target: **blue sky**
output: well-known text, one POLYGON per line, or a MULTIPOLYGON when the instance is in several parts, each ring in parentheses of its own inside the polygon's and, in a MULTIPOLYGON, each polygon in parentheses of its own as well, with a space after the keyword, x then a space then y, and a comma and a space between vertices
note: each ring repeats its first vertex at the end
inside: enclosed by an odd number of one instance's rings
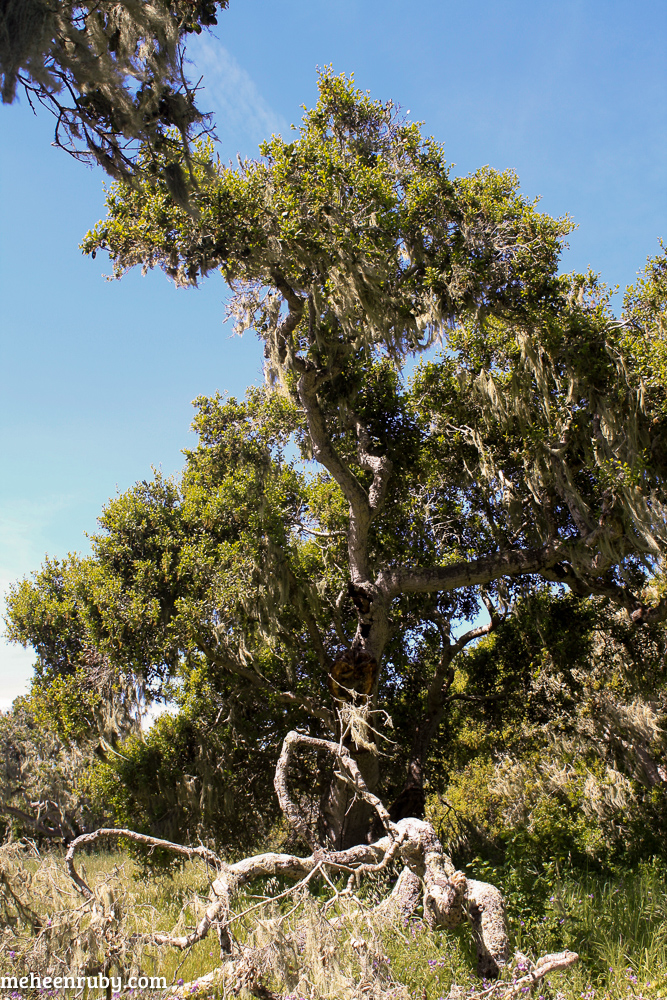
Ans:
MULTIPOLYGON (((542 209, 555 215, 570 213, 579 228, 571 236, 563 270, 594 268, 611 284, 627 285, 667 231, 667 6, 661 2, 482 0, 468 3, 428 0, 415 4, 373 0, 232 0, 214 34, 194 39, 189 48, 193 78, 203 74, 202 106, 214 112, 223 158, 255 154, 258 142, 272 132, 284 132, 316 98, 316 67, 331 63, 337 72, 354 73, 358 85, 383 99, 393 98, 441 142, 459 174, 484 165, 517 169, 525 194, 542 197, 542 209)), ((84 259, 77 247, 84 233, 103 214, 102 171, 85 168, 51 146, 53 122, 46 113, 34 117, 24 102, 0 109, 0 588, 38 568, 45 554, 62 557, 69 551, 85 551, 104 500, 150 474, 152 464, 171 474, 181 467, 180 450, 190 444, 191 399, 217 389, 239 395, 261 376, 261 350, 252 337, 233 338, 223 325, 225 286, 214 276, 199 290, 176 291, 161 274, 131 274, 120 282, 104 281, 105 261, 84 259)), ((0 709, 27 688, 34 654, 0 641, 0 709)))

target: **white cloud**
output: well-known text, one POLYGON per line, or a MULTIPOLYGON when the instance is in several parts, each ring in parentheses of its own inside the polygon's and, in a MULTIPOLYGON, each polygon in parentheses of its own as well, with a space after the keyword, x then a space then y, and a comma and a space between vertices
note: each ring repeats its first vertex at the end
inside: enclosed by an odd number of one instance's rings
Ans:
POLYGON ((35 659, 35 654, 31 648, 25 649, 2 641, 0 645, 0 711, 7 711, 16 697, 27 693, 33 674, 33 666, 35 659))
POLYGON ((236 149, 245 154, 256 156, 258 143, 273 133, 287 134, 289 126, 282 117, 274 111, 259 91, 251 76, 220 43, 202 34, 188 42, 188 53, 193 64, 188 72, 191 79, 196 80, 200 74, 203 78, 197 103, 203 111, 212 111, 217 133, 225 150, 236 149))

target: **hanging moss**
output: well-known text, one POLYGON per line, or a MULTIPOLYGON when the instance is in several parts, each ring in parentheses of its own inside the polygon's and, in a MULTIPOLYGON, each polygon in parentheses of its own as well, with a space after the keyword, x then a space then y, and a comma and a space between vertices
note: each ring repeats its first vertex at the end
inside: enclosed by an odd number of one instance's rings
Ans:
POLYGON ((170 153, 168 164, 158 167, 154 156, 149 158, 153 174, 162 173, 179 205, 189 205, 189 190, 179 160, 188 161, 193 126, 203 121, 195 103, 195 94, 182 75, 182 43, 187 34, 216 23, 216 10, 226 8, 228 0, 170 0, 2 0, 0 7, 0 90, 4 104, 13 102, 21 88, 29 98, 45 105, 56 117, 55 142, 80 159, 98 161, 112 176, 127 178, 136 173, 138 144, 144 142, 148 149, 170 153))

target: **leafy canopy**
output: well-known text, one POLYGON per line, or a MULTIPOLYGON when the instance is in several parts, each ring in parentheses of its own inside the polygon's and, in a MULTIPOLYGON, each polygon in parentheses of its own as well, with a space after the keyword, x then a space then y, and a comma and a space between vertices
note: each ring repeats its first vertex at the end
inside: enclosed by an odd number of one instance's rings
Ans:
POLYGON ((326 679, 346 662, 348 686, 360 682, 354 666, 373 661, 380 667, 371 702, 398 708, 395 758, 417 784, 456 691, 456 658, 468 642, 498 628, 520 597, 548 584, 610 600, 626 611, 637 628, 666 618, 667 601, 651 583, 667 546, 665 474, 667 418, 664 375, 665 257, 651 260, 637 285, 627 292, 624 318, 615 318, 606 286, 593 274, 558 276, 559 249, 572 224, 538 212, 519 192, 516 176, 487 169, 454 178, 439 144, 346 79, 326 70, 319 80, 320 98, 290 142, 275 136, 261 146, 261 159, 225 167, 204 144, 190 211, 178 206, 162 173, 111 188, 107 216, 84 240, 85 252, 108 251, 118 277, 133 266, 160 267, 179 284, 193 284, 217 268, 231 287, 237 330, 253 329, 265 343, 267 385, 249 392, 245 400, 199 399, 195 427, 200 437, 180 479, 145 482, 107 504, 90 558, 51 568, 14 589, 9 612, 13 638, 37 645, 46 670, 69 671, 90 646, 161 692, 174 678, 186 700, 190 676, 204 676, 209 698, 236 734, 260 713, 270 724, 257 740, 274 748, 294 716, 317 732, 335 728, 326 679), (437 342, 442 348, 409 370, 414 355, 437 342), (63 575, 60 590, 52 592, 53 572, 63 575), (476 622, 483 605, 491 621, 476 622))

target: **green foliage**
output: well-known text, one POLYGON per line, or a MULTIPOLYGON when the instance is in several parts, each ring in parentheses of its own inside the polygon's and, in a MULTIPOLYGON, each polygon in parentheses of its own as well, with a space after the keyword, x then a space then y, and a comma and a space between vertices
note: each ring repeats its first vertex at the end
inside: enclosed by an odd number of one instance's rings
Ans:
MULTIPOLYGON (((179 284, 194 283, 217 267, 233 289, 238 332, 252 327, 266 344, 268 382, 294 406, 303 408, 306 374, 313 378, 322 425, 313 422, 315 401, 307 403, 308 420, 290 424, 305 457, 318 457, 349 502, 354 488, 325 456, 329 444, 357 483, 368 489, 373 477, 358 456, 363 434, 374 455, 392 464, 385 501, 372 516, 370 580, 380 581, 388 566, 438 566, 504 551, 545 552, 543 575, 580 593, 604 593, 641 615, 638 593, 665 547, 663 436, 657 395, 644 392, 653 362, 610 312, 608 291, 594 274, 556 277, 559 252, 571 223, 541 214, 519 192, 516 177, 484 169, 467 178, 452 178, 441 146, 395 114, 394 106, 374 100, 328 69, 319 79, 320 98, 290 142, 275 136, 261 146, 262 158, 231 168, 214 160, 212 146, 201 151, 211 162, 200 171, 196 216, 179 208, 164 185, 147 182, 137 189, 115 185, 107 200, 108 215, 84 240, 84 251, 108 250, 118 277, 137 264, 160 267, 179 284), (441 357, 419 367, 410 386, 398 374, 409 356, 438 339, 444 344, 441 357)), ((660 304, 653 291, 662 273, 654 261, 652 277, 631 294, 633 315, 653 317, 660 304)))
MULTIPOLYGON (((129 737, 91 774, 91 793, 96 801, 112 812, 116 825, 128 827, 173 841, 206 842, 230 855, 250 850, 266 840, 279 815, 277 800, 266 794, 277 751, 271 718, 254 717, 238 705, 234 721, 216 719, 217 699, 214 691, 207 692, 200 679, 198 692, 189 698, 178 714, 165 714, 156 719, 148 732, 129 737)), ((153 868, 157 859, 152 852, 147 860, 153 868)))
POLYGON ((33 684, 29 701, 36 723, 41 727, 52 731, 60 736, 66 744, 81 744, 91 737, 91 732, 96 734, 95 717, 99 715, 104 705, 104 697, 102 691, 91 686, 88 674, 79 668, 74 675, 56 675, 46 684, 37 682, 33 684))
POLYGON ((299 547, 291 535, 290 524, 306 506, 307 491, 302 476, 280 455, 285 426, 272 429, 279 417, 292 419, 289 408, 266 399, 266 425, 262 421, 263 394, 251 394, 248 404, 201 399, 196 424, 203 443, 190 454, 182 481, 167 481, 158 475, 109 503, 101 518, 91 558, 48 563, 35 579, 17 584, 9 598, 12 638, 32 643, 39 657, 34 697, 40 704, 40 717, 68 739, 80 740, 96 726, 95 715, 122 705, 122 685, 130 683, 148 696, 176 700, 181 714, 160 718, 149 732, 121 742, 128 730, 103 734, 112 747, 104 749, 92 782, 98 802, 112 810, 118 823, 131 823, 175 840, 197 835, 230 847, 256 843, 276 819, 276 801, 268 794, 281 739, 303 710, 299 697, 325 692, 326 678, 303 616, 318 613, 327 628, 314 571, 322 572, 309 542, 299 547), (111 688, 90 687, 90 670, 79 673, 92 648, 108 667, 111 688))
MULTIPOLYGON (((101 532, 92 539, 93 557, 48 563, 35 580, 19 583, 9 598, 11 639, 33 644, 40 659, 39 672, 64 673, 73 671, 84 649, 97 648, 110 662, 155 686, 157 694, 164 679, 175 676, 181 657, 194 663, 204 650, 223 670, 227 656, 242 667, 238 641, 263 656, 262 636, 266 633, 286 634, 300 629, 297 585, 308 570, 308 548, 299 554, 289 541, 290 522, 281 519, 283 509, 294 519, 306 502, 303 482, 294 468, 281 457, 276 438, 251 417, 252 404, 204 400, 196 422, 203 444, 187 456, 188 464, 182 482, 163 479, 159 474, 108 503, 100 519, 101 532), (274 608, 283 621, 273 621, 274 608)), ((277 659, 267 650, 266 672, 282 672, 277 659)), ((317 588, 313 586, 308 602, 317 607, 317 588)))
POLYGON ((75 556, 63 561, 46 558, 41 571, 35 575, 35 584, 31 585, 25 580, 16 585, 12 598, 12 612, 8 622, 8 639, 26 644, 29 640, 38 657, 38 675, 46 670, 63 675, 73 673, 84 649, 81 638, 82 626, 76 592, 76 584, 80 562, 75 556))
POLYGON ((146 183, 132 190, 114 185, 108 198, 109 217, 85 237, 84 251, 109 250, 118 276, 134 265, 159 266, 180 283, 192 283, 215 268, 221 268, 227 281, 251 284, 236 305, 239 329, 253 325, 267 336, 279 307, 274 291, 265 296, 262 286, 279 290, 281 282, 310 292, 317 319, 308 348, 331 365, 339 353, 369 342, 383 342, 401 352, 431 343, 442 321, 461 309, 523 308, 552 286, 562 236, 571 229, 569 222, 542 215, 518 193, 517 177, 510 173, 499 175, 487 168, 468 178, 452 179, 440 145, 421 135, 418 125, 401 121, 392 103, 373 101, 349 81, 326 70, 319 79, 320 98, 315 109, 305 113, 299 134, 291 143, 275 135, 261 146, 262 160, 245 162, 236 170, 214 160, 212 146, 199 149, 210 158, 208 168, 198 167, 197 217, 177 208, 164 184, 146 183))
POLYGON ((580 965, 574 971, 577 980, 589 989, 609 990, 612 996, 633 993, 639 979, 642 994, 650 996, 652 990, 663 996, 667 986, 667 946, 665 900, 667 873, 664 862, 656 859, 639 863, 606 879, 595 873, 586 873, 554 861, 538 865, 516 859, 504 866, 492 865, 477 857, 471 866, 476 877, 486 879, 501 887, 507 902, 514 947, 531 956, 564 949, 575 951, 580 955, 580 965))
MULTIPOLYGON (((108 217, 84 240, 84 251, 108 250, 118 277, 133 265, 159 266, 179 283, 192 283, 218 266, 237 294, 233 307, 239 332, 252 326, 266 342, 269 378, 282 380, 284 390, 298 403, 294 378, 310 365, 320 373, 318 399, 326 414, 328 432, 347 462, 354 466, 354 420, 360 420, 382 455, 413 460, 408 471, 400 461, 392 476, 391 537, 396 537, 397 499, 404 509, 410 496, 422 521, 424 493, 448 500, 432 513, 460 542, 451 555, 511 545, 543 546, 553 539, 589 538, 581 552, 568 544, 550 575, 582 592, 593 587, 613 593, 642 579, 642 563, 656 558, 665 543, 662 493, 664 430, 643 390, 652 362, 610 313, 607 290, 593 274, 556 278, 558 252, 570 223, 541 215, 518 192, 516 177, 484 170, 471 177, 452 179, 440 146, 394 115, 393 107, 373 100, 327 70, 320 78, 320 99, 291 143, 276 136, 262 146, 263 159, 233 169, 210 161, 210 175, 202 169, 197 218, 175 206, 166 188, 149 184, 133 191, 117 185, 108 197, 108 217), (420 368, 410 395, 400 391, 384 351, 397 363, 438 338, 444 341, 443 357, 420 368), (280 300, 288 304, 294 320, 286 337, 280 300), (476 512, 458 527, 456 509, 476 512)), ((655 276, 634 293, 634 314, 656 311, 655 276)))
POLYGON ((542 591, 523 602, 497 632, 460 657, 460 689, 480 691, 493 698, 479 711, 462 702, 450 719, 433 756, 431 785, 435 794, 429 806, 431 817, 462 862, 479 853, 510 865, 566 862, 603 871, 656 855, 666 858, 662 832, 667 814, 667 783, 664 766, 667 697, 664 625, 636 631, 603 600, 583 600, 542 591))
MULTIPOLYGON (((667 429, 663 382, 664 259, 655 259, 627 298, 623 323, 612 315, 609 291, 594 274, 558 276, 558 258, 571 222, 542 214, 520 193, 516 176, 484 170, 456 179, 436 141, 329 69, 319 79, 319 101, 289 138, 271 137, 258 160, 225 167, 201 144, 190 211, 171 195, 165 172, 175 161, 170 150, 157 150, 161 173, 111 187, 105 219, 83 241, 85 252, 109 251, 117 277, 135 265, 161 268, 179 284, 193 284, 217 268, 231 287, 238 332, 252 328, 265 344, 267 384, 238 399, 199 398, 194 426, 200 438, 179 478, 152 477, 106 504, 89 558, 50 564, 14 589, 8 601, 11 638, 35 645, 44 677, 73 675, 89 649, 156 698, 174 698, 182 714, 128 748, 129 768, 108 760, 109 773, 122 775, 121 813, 137 808, 147 826, 160 821, 159 795, 140 804, 132 783, 153 761, 183 830, 195 823, 194 807, 175 786, 179 766, 201 784, 196 745, 234 769, 242 745, 255 755, 266 786, 282 735, 294 725, 320 735, 337 731, 326 681, 341 651, 360 647, 382 666, 372 702, 393 716, 378 789, 390 801, 410 774, 426 774, 435 793, 460 785, 460 801, 482 796, 467 819, 504 857, 510 828, 529 852, 572 853, 609 864, 626 838, 633 808, 648 830, 664 808, 658 759, 667 599, 661 572, 667 541, 667 429), (465 655, 485 604, 493 634, 465 655), (443 351, 407 371, 413 356, 437 340, 443 351), (223 721, 219 745, 204 731, 215 719, 223 721), (173 759, 159 741, 164 731, 179 749, 173 759)), ((256 811, 271 821, 267 795, 256 811)))

